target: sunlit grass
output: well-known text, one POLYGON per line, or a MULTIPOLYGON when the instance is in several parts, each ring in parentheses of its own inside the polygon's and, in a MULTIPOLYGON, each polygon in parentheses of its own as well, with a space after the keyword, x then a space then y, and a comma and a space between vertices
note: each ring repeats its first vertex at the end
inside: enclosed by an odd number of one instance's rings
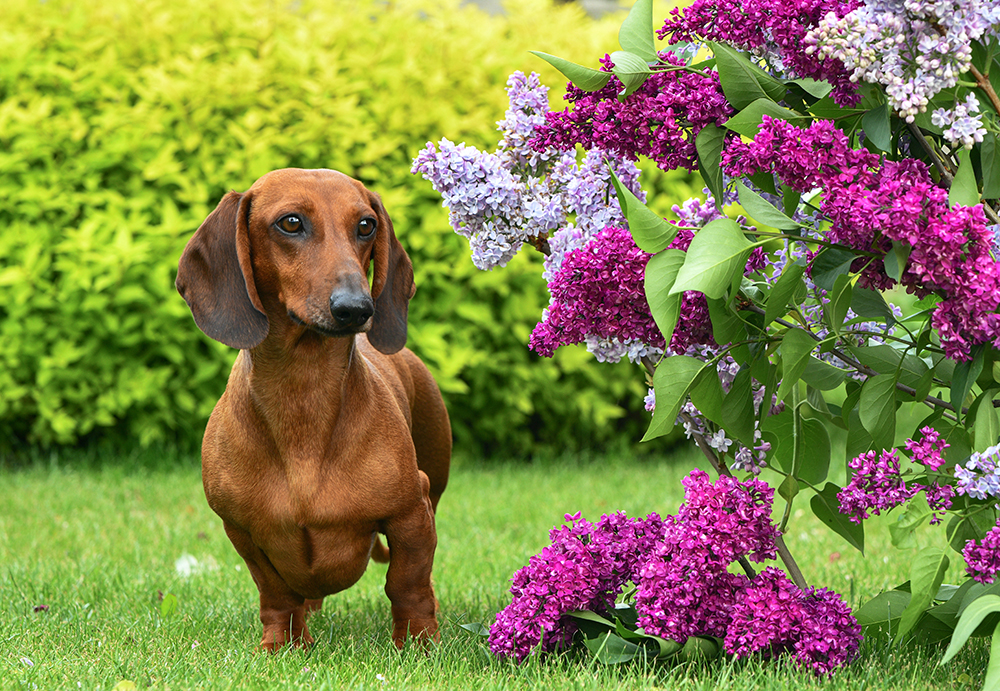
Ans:
MULTIPOLYGON (((438 514, 439 547, 435 565, 435 584, 441 605, 442 644, 427 654, 417 649, 398 653, 391 645, 388 601, 382 592, 385 567, 373 564, 357 586, 328 600, 309 625, 318 643, 309 651, 291 650, 272 656, 258 653, 257 594, 250 577, 204 500, 195 458, 147 454, 128 459, 68 456, 53 464, 39 460, 28 468, 0 470, 0 688, 111 688, 125 680, 142 688, 446 688, 450 689, 765 688, 979 688, 988 651, 977 643, 944 668, 935 667, 941 651, 866 642, 862 658, 828 684, 784 662, 720 661, 668 667, 639 664, 607 668, 579 655, 554 656, 517 666, 491 658, 482 642, 457 626, 470 621, 488 622, 507 601, 510 575, 548 542, 547 531, 568 512, 579 511, 592 520, 609 511, 624 510, 630 515, 674 512, 682 498, 681 479, 699 459, 685 452, 677 456, 642 460, 618 457, 570 458, 530 464, 458 460, 438 514), (177 597, 177 612, 163 616, 161 597, 177 597)), ((890 547, 884 523, 868 532, 868 560, 812 518, 806 500, 798 502, 787 540, 809 581, 841 592, 853 605, 907 578, 910 554, 890 547)), ((938 537, 930 531, 920 537, 928 542, 938 537)))

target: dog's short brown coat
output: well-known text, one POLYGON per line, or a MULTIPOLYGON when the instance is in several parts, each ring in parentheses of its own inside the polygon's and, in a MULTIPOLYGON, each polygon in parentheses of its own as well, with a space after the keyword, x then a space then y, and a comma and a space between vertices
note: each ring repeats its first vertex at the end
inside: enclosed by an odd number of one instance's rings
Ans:
POLYGON ((430 579, 436 540, 434 513, 447 482, 451 450, 451 427, 438 387, 422 362, 406 348, 407 308, 414 291, 412 267, 380 199, 357 181, 335 171, 286 169, 264 175, 246 193, 228 193, 193 235, 180 259, 176 285, 205 334, 241 350, 206 429, 202 452, 204 488, 211 508, 222 518, 226 532, 248 567, 259 590, 263 648, 273 650, 288 642, 311 643, 305 615, 321 605, 322 598, 357 583, 371 558, 389 562, 385 590, 391 602, 394 641, 401 647, 407 635, 437 637, 436 602, 430 579), (385 534, 388 550, 376 537, 385 534))

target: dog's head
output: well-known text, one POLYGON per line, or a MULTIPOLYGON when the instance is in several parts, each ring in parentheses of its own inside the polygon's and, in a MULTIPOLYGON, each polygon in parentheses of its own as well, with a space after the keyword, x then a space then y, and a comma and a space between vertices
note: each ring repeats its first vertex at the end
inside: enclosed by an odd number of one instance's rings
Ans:
POLYGON ((287 319, 323 336, 335 337, 367 332, 370 343, 383 353, 399 351, 406 342, 408 302, 415 291, 411 261, 396 238, 390 218, 378 196, 350 177, 331 170, 283 169, 264 175, 244 194, 229 192, 197 230, 180 258, 176 287, 191 309, 197 324, 208 336, 236 348, 247 349, 259 345, 269 333, 271 319, 287 319))

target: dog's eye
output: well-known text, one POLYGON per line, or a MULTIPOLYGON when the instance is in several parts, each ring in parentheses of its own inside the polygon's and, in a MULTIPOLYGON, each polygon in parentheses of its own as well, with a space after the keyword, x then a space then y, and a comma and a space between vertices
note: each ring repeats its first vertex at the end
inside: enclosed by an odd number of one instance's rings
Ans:
POLYGON ((277 221, 276 226, 283 232, 290 234, 296 234, 301 232, 304 228, 302 220, 300 217, 294 214, 290 214, 283 217, 277 221))
POLYGON ((377 224, 374 218, 365 218, 360 221, 358 225, 358 232, 361 237, 369 237, 375 232, 377 224))

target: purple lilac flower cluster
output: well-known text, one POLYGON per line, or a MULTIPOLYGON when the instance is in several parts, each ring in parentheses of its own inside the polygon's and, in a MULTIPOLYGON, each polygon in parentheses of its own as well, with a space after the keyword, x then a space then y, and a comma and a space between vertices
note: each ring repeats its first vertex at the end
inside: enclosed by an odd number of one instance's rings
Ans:
POLYGON ((967 573, 975 580, 981 583, 992 584, 1000 570, 1000 524, 988 531, 981 541, 971 540, 966 543, 963 553, 967 566, 967 573))
POLYGON ((556 249, 550 263, 557 266, 567 246, 582 244, 606 225, 625 222, 611 189, 609 164, 625 185, 643 199, 636 166, 611 153, 594 150, 578 164, 574 153, 529 146, 548 111, 548 89, 539 82, 538 75, 515 72, 506 83, 510 104, 504 119, 497 124, 503 136, 496 152, 490 153, 443 139, 436 146, 430 142, 414 159, 412 171, 425 177, 442 196, 454 231, 469 239, 474 264, 482 270, 505 266, 525 242, 540 242, 550 236, 556 249))
POLYGON ((783 572, 768 566, 753 580, 733 607, 731 620, 725 640, 725 650, 741 658, 756 654, 773 657, 790 651, 801 664, 812 668, 818 675, 830 675, 835 668, 854 659, 863 638, 860 627, 839 594, 825 589, 810 589, 803 591, 793 584, 783 572))
MULTIPOLYGON (((590 93, 568 84, 566 98, 573 108, 547 114, 545 126, 537 128, 533 144, 537 150, 571 151, 576 145, 612 152, 624 159, 635 160, 641 155, 648 157, 666 171, 682 167, 694 171, 697 165, 695 137, 706 124, 721 125, 733 112, 723 94, 716 74, 704 75, 683 70, 655 71, 637 91, 620 101, 616 95, 624 89, 619 79, 613 75, 602 89, 590 93)), ((661 60, 670 65, 683 66, 685 62, 670 52, 660 53, 661 60)), ((609 71, 614 66, 607 55, 602 61, 602 70, 609 71)))
POLYGON ((695 470, 684 481, 686 497, 677 514, 663 519, 654 514, 643 520, 628 519, 621 513, 603 516, 595 525, 584 521, 579 514, 566 517, 572 524, 550 531, 552 543, 513 576, 512 603, 500 613, 490 631, 489 644, 495 654, 520 661, 534 652, 552 651, 568 646, 577 628, 566 613, 582 609, 606 613, 629 581, 636 586, 635 603, 639 626, 647 633, 683 642, 692 635, 712 635, 726 639, 726 649, 742 658, 765 649, 777 653, 790 650, 800 662, 822 675, 852 658, 861 638, 858 625, 838 596, 825 590, 798 591, 778 570, 769 567, 751 581, 746 575, 729 573, 728 566, 743 557, 757 562, 775 558, 777 531, 770 519, 774 490, 756 479, 743 483, 726 476, 713 483, 705 471, 695 470), (780 616, 792 608, 794 615, 780 616))
MULTIPOLYGON (((1000 34, 1000 5, 980 0, 865 0, 848 13, 828 13, 804 39, 806 52, 819 58, 830 58, 843 63, 854 81, 864 81, 883 85, 891 106, 909 122, 926 109, 936 94, 958 85, 960 76, 969 71, 972 57, 972 41, 1000 34)), ((950 127, 945 136, 952 144, 970 147, 982 137, 978 102, 957 102, 950 114, 938 113, 938 120, 947 120, 950 127)))
POLYGON ((970 207, 948 205, 947 191, 936 186, 923 163, 911 159, 884 163, 869 151, 852 149, 846 136, 831 121, 818 121, 804 129, 766 116, 753 142, 731 139, 723 153, 723 164, 728 174, 741 177, 762 170, 775 173, 789 186, 803 193, 821 187, 825 192, 819 209, 832 221, 826 239, 876 256, 871 260, 861 256, 856 262, 864 286, 883 290, 895 283, 885 272, 883 258, 895 240, 912 247, 901 281, 911 291, 923 296, 932 290, 945 297, 937 306, 931 320, 949 357, 961 360, 968 359, 970 347, 981 342, 1000 342, 1000 268, 990 253, 993 239, 981 205, 970 207))
POLYGON ((808 51, 804 40, 824 16, 844 16, 858 4, 853 0, 708 0, 697 0, 683 9, 674 8, 658 35, 661 39, 667 37, 670 43, 681 41, 718 41, 760 55, 773 68, 794 78, 808 77, 829 82, 834 88, 832 96, 840 105, 853 106, 861 99, 857 88, 850 80, 850 73, 840 61, 808 51))
POLYGON ((628 519, 623 512, 603 516, 595 525, 583 520, 579 513, 565 516, 572 525, 555 528, 549 533, 552 543, 514 574, 511 590, 514 599, 498 616, 490 630, 489 647, 494 654, 520 661, 536 650, 547 652, 567 646, 576 630, 575 624, 564 615, 575 610, 608 611, 626 582, 635 580, 639 562, 651 550, 662 534, 665 523, 654 513, 643 519, 628 519))

